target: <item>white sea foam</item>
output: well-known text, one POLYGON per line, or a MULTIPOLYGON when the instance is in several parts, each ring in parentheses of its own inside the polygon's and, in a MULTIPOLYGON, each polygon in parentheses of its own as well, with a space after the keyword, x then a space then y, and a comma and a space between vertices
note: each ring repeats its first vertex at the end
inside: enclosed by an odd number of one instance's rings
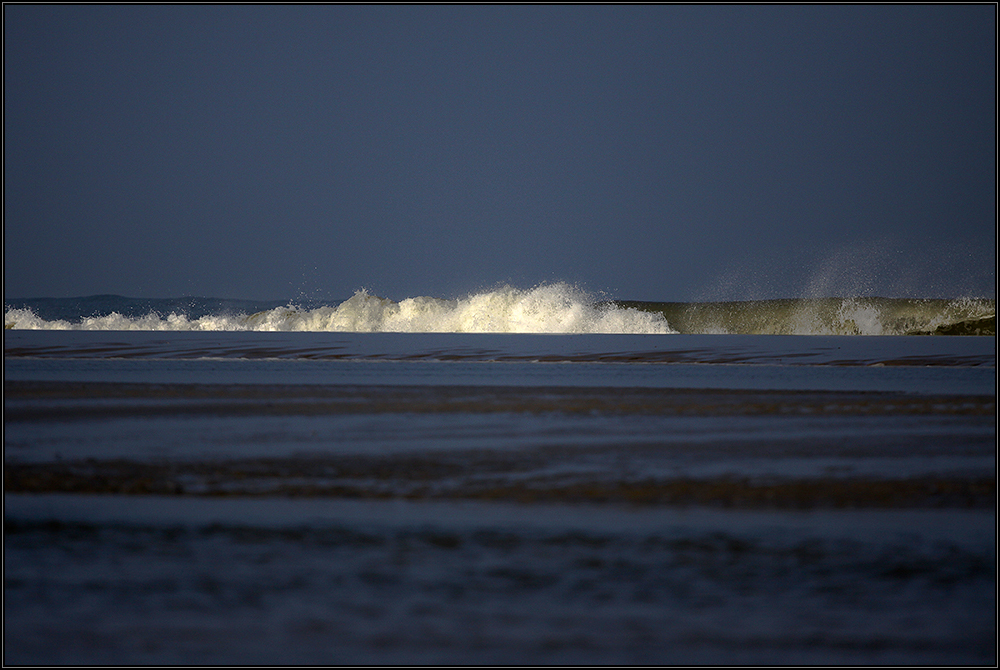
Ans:
POLYGON ((29 329, 235 331, 426 332, 667 334, 675 332, 661 314, 599 303, 584 291, 565 283, 555 283, 524 290, 508 286, 452 300, 428 297, 409 298, 398 302, 376 296, 363 289, 342 304, 303 310, 291 305, 250 314, 212 314, 196 318, 174 313, 165 316, 154 312, 138 317, 128 317, 118 313, 83 318, 78 322, 44 320, 28 309, 6 309, 5 324, 8 328, 29 329))
POLYGON ((790 334, 823 335, 889 335, 900 334, 887 325, 885 321, 890 315, 876 305, 855 298, 840 300, 830 314, 824 314, 829 310, 822 302, 804 301, 794 310, 789 322, 789 330, 790 334))
POLYGON ((74 329, 73 323, 63 320, 55 320, 47 321, 36 315, 31 309, 23 308, 13 308, 5 306, 5 329, 44 330, 67 330, 74 329))
POLYGON ((496 333, 719 334, 800 335, 880 335, 937 334, 991 335, 995 333, 995 299, 987 298, 918 299, 865 297, 840 297, 709 303, 600 302, 588 293, 566 283, 554 283, 523 290, 506 286, 456 299, 414 297, 397 302, 360 290, 344 303, 295 305, 272 301, 231 300, 208 298, 140 299, 112 296, 16 301, 5 306, 5 328, 45 330, 148 331, 258 331, 496 333))

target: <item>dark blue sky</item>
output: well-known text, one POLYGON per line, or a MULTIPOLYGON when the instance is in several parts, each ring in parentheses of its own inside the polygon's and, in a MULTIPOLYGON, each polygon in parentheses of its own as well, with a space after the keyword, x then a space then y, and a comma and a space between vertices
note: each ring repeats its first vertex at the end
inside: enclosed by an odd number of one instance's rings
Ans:
POLYGON ((143 297, 342 298, 361 287, 397 299, 419 295, 454 297, 507 282, 524 288, 562 279, 622 299, 672 300, 792 297, 807 294, 996 295, 996 6, 381 6, 4 6, 4 297, 56 297, 109 293, 143 297))

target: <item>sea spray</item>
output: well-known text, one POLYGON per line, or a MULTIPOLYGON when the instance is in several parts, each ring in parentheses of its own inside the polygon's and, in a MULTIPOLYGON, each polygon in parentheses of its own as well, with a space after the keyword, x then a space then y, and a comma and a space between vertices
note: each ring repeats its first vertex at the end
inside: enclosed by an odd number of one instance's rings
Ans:
POLYGON ((683 303, 620 301, 620 306, 659 313, 681 334, 817 335, 995 335, 995 299, 984 298, 926 299, 863 297, 836 298, 832 297, 743 301, 683 303))
POLYGON ((174 311, 164 314, 154 311, 128 316, 118 311, 82 317, 77 320, 45 320, 29 307, 5 306, 5 328, 23 329, 214 331, 410 332, 668 334, 674 332, 662 314, 596 301, 585 291, 565 283, 541 284, 531 289, 519 289, 507 286, 457 299, 414 297, 398 302, 374 295, 363 289, 339 305, 308 308, 292 305, 268 308, 250 314, 224 311, 196 316, 174 311))
POLYGON ((251 315, 245 322, 254 330, 296 330, 352 332, 553 333, 664 334, 673 332, 663 315, 610 304, 598 304, 588 294, 565 283, 541 285, 527 291, 507 286, 453 300, 425 297, 409 298, 399 302, 376 296, 362 290, 335 308, 327 307, 311 310, 280 309, 251 315))
POLYGON ((506 286, 456 299, 413 297, 397 302, 359 289, 349 300, 337 303, 290 304, 283 301, 242 301, 204 298, 138 299, 111 296, 59 299, 11 300, 5 307, 6 329, 60 330, 257 331, 514 333, 695 334, 808 335, 996 335, 994 298, 921 299, 864 297, 783 299, 750 301, 675 303, 616 301, 596 301, 587 293, 563 282, 522 289, 506 286))

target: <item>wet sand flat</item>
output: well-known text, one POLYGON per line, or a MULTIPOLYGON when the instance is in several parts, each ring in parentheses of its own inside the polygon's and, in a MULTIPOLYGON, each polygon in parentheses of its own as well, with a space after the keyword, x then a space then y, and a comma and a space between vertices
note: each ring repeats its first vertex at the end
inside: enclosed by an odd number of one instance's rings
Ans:
POLYGON ((13 664, 767 664, 990 664, 996 661, 996 431, 995 354, 991 346, 937 337, 915 342, 849 339, 737 339, 700 352, 693 339, 644 355, 649 340, 347 337, 342 344, 361 358, 312 360, 325 344, 284 335, 267 344, 244 336, 163 340, 103 332, 104 353, 22 352, 5 359, 5 662, 13 664), (190 358, 205 352, 264 355, 261 359, 190 358))

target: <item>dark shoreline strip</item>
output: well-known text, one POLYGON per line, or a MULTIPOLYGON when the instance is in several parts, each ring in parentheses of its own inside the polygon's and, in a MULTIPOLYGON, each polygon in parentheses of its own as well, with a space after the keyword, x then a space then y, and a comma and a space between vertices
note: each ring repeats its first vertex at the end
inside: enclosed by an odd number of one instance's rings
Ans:
POLYGON ((401 413, 434 414, 528 413, 687 416, 810 415, 960 415, 994 416, 996 412, 996 396, 968 395, 922 395, 882 392, 828 391, 786 391, 646 388, 405 386, 167 384, 76 382, 9 382, 4 382, 5 422, 38 422, 159 416, 300 416, 401 413))
POLYGON ((430 461, 420 466, 371 462, 368 470, 348 472, 337 458, 320 461, 309 459, 269 459, 211 462, 145 463, 123 460, 67 462, 36 464, 5 463, 4 484, 7 493, 60 493, 142 495, 179 495, 201 497, 273 497, 363 499, 460 500, 530 503, 611 503, 677 507, 696 506, 757 509, 874 508, 996 508, 996 479, 983 477, 929 476, 901 479, 841 478, 770 478, 762 480, 736 477, 653 479, 634 481, 594 480, 554 481, 537 478, 524 481, 463 481, 453 463, 430 461))

